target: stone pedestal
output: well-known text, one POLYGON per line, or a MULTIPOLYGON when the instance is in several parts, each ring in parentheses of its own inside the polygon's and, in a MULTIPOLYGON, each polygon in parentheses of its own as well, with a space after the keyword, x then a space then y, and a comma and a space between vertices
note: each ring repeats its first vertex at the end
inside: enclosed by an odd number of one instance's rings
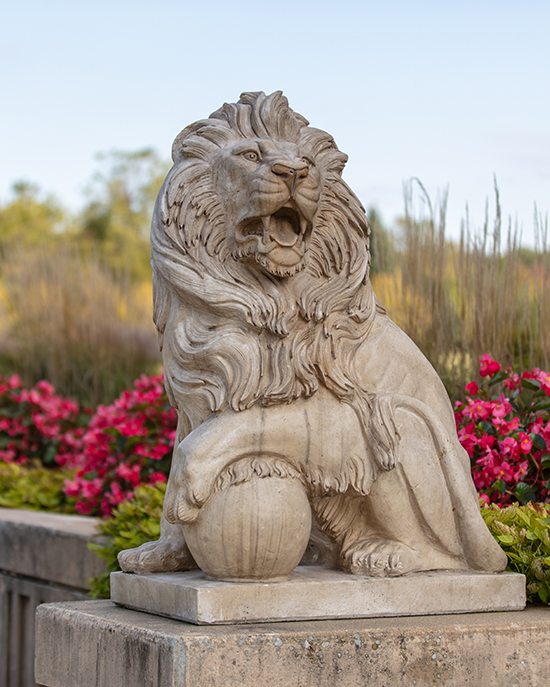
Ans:
POLYGON ((413 617, 294 622, 214 626, 198 626, 118 607, 109 601, 87 601, 42 605, 37 612, 36 680, 39 684, 48 687, 261 687, 423 687, 428 685, 502 687, 525 685, 539 687, 550 684, 550 609, 541 607, 515 612, 413 617))
POLYGON ((377 578, 347 574, 341 571, 312 566, 302 566, 291 573, 287 581, 275 583, 226 582, 207 578, 202 571, 135 575, 118 572, 111 575, 111 597, 114 602, 132 608, 198 624, 218 624, 319 619, 424 615, 489 611, 522 610, 525 606, 525 579, 523 575, 506 572, 497 574, 451 571, 424 572, 398 577, 377 578))

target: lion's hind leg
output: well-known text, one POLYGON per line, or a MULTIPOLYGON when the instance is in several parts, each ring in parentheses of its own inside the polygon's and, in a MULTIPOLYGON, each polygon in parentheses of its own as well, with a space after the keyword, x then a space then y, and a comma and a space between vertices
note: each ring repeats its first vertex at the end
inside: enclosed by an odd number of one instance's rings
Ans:
POLYGON ((365 574, 371 576, 397 576, 423 569, 422 559, 418 552, 400 542, 376 539, 363 539, 354 542, 341 552, 342 560, 345 569, 354 574, 365 574))

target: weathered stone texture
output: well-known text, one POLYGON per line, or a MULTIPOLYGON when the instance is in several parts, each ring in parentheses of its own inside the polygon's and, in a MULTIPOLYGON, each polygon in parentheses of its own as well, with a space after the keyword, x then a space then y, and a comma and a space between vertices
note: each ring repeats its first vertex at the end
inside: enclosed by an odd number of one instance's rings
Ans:
POLYGON ((508 572, 495 574, 454 571, 421 572, 395 578, 373 578, 366 576, 351 576, 341 571, 312 566, 299 566, 286 581, 275 583, 228 582, 209 579, 200 571, 180 573, 159 573, 136 575, 118 572, 111 575, 111 599, 124 606, 198 624, 222 624, 248 622, 422 615, 487 611, 522 610, 525 606, 525 579, 523 575, 508 572))
POLYGON ((0 570, 77 589, 87 589, 89 579, 97 575, 105 569, 104 562, 88 549, 87 545, 95 533, 96 518, 75 516, 16 509, 0 508, 0 570))
POLYGON ((40 607, 37 618, 37 680, 47 687, 227 687, 363 687, 427 686, 432 685, 486 687, 544 686, 550 684, 550 609, 530 607, 527 611, 414 618, 320 621, 231 626, 200 627, 120 608, 107 601, 57 603, 40 607))

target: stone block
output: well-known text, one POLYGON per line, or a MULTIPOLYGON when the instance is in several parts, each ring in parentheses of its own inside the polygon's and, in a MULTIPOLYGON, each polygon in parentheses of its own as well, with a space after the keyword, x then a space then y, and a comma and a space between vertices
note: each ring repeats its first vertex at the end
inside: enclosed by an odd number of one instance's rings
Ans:
POLYGON ((118 607, 109 601, 88 601, 42 605, 37 612, 36 680, 45 687, 288 687, 422 687, 432 685, 486 687, 544 686, 550 684, 550 609, 540 607, 514 612, 392 618, 311 621, 221 626, 198 626, 118 607))
POLYGON ((284 581, 276 583, 226 582, 207 578, 202 571, 134 575, 120 572, 111 574, 111 599, 121 605, 198 624, 213 624, 318 619, 395 616, 459 613, 485 611, 522 610, 525 606, 525 576, 508 572, 496 574, 452 571, 421 572, 399 577, 376 578, 350 575, 341 571, 312 566, 300 566, 284 581))
POLYGON ((0 508, 0 569, 11 574, 15 574, 77 589, 86 589, 90 578, 97 575, 105 569, 105 563, 87 548, 87 543, 96 536, 95 527, 97 522, 95 518, 57 514, 19 509, 0 508))

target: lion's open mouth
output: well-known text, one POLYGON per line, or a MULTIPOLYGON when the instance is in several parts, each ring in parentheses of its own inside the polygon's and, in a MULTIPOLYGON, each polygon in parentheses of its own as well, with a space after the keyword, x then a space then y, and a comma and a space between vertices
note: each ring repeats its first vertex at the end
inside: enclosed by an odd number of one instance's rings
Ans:
POLYGON ((282 207, 270 216, 248 218, 239 224, 236 230, 236 236, 237 242, 242 242, 253 236, 261 237, 264 245, 269 248, 274 241, 280 246, 289 248, 294 246, 307 230, 309 222, 300 215, 298 211, 291 207, 282 207))

